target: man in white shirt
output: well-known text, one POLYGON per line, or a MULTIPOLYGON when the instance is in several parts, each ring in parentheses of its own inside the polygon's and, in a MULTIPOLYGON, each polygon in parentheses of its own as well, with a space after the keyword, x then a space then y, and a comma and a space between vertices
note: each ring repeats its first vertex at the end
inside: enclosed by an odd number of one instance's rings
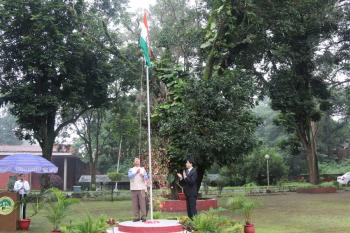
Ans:
POLYGON ((138 221, 142 220, 144 223, 146 220, 146 196, 145 191, 147 187, 148 176, 146 171, 145 168, 140 166, 140 159, 135 157, 134 162, 134 167, 130 168, 128 172, 128 176, 130 180, 130 188, 132 196, 132 200, 133 208, 134 220, 132 221, 138 221))
MULTIPOLYGON (((24 180, 24 178, 23 174, 19 174, 17 178, 17 180, 14 185, 14 191, 18 193, 20 197, 20 200, 24 199, 26 197, 30 190, 30 186, 28 182, 29 181, 24 180)), ((21 207, 22 217, 24 220, 26 217, 26 206, 25 202, 24 202, 21 207)))

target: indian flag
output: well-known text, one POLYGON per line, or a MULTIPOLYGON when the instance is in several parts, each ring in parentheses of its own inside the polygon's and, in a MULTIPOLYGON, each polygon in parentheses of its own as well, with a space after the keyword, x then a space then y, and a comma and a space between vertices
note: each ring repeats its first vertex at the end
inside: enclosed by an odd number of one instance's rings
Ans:
POLYGON ((141 34, 140 41, 139 41, 141 49, 143 51, 144 59, 145 57, 146 66, 150 67, 151 65, 151 55, 152 53, 150 45, 149 30, 147 18, 147 12, 145 11, 143 19, 143 22, 141 22, 141 34))

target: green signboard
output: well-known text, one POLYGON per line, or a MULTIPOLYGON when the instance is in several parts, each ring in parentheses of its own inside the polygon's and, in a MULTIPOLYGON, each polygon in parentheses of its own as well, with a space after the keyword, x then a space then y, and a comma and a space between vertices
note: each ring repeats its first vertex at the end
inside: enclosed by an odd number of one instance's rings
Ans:
POLYGON ((0 198, 0 215, 7 215, 11 213, 13 212, 11 211, 13 211, 15 207, 15 203, 12 198, 5 196, 4 196, 0 198))

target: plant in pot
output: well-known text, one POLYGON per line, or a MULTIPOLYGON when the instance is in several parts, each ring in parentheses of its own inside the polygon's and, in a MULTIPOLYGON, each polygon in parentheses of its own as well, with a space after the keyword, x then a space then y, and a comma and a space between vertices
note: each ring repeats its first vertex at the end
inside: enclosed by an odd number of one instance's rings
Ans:
POLYGON ((35 216, 39 212, 42 207, 43 206, 41 201, 40 200, 40 194, 32 194, 30 195, 32 199, 35 199, 35 201, 31 202, 27 201, 29 200, 29 197, 27 196, 21 199, 16 203, 17 207, 15 208, 22 208, 22 206, 27 205, 30 203, 31 209, 32 210, 31 213, 28 218, 22 218, 22 216, 20 216, 21 218, 18 222, 19 227, 21 230, 25 230, 25 231, 29 229, 31 221, 31 218, 35 216))
POLYGON ((16 208, 20 208, 20 220, 18 220, 18 223, 19 229, 26 231, 28 230, 31 222, 30 216, 29 218, 23 218, 22 214, 24 206, 26 206, 28 202, 28 198, 27 196, 18 200, 16 204, 16 208))
POLYGON ((47 213, 46 217, 53 227, 53 229, 50 233, 60 233, 59 226, 62 222, 63 220, 66 216, 70 206, 74 204, 79 202, 79 200, 74 198, 70 198, 66 197, 64 193, 56 188, 52 188, 48 190, 47 201, 47 209, 48 215, 47 213))
POLYGON ((183 187, 178 183, 180 182, 176 182, 176 184, 181 190, 182 191, 178 193, 178 199, 181 200, 186 200, 186 198, 185 194, 183 190, 183 187))
POLYGON ((258 206, 257 202, 244 196, 238 196, 236 197, 230 198, 228 201, 228 209, 229 209, 234 212, 237 212, 243 215, 245 221, 244 232, 247 233, 255 233, 255 229, 254 225, 251 220, 254 209, 258 206))

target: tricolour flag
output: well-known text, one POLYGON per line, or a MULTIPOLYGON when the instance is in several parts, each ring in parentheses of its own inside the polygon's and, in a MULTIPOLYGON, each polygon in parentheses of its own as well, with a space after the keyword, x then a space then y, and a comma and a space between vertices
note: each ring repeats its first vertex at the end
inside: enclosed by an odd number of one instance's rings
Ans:
POLYGON ((144 56, 146 65, 149 67, 151 66, 151 59, 152 51, 150 45, 149 29, 148 25, 147 16, 147 12, 145 11, 143 19, 143 22, 141 22, 141 35, 139 43, 144 56))

